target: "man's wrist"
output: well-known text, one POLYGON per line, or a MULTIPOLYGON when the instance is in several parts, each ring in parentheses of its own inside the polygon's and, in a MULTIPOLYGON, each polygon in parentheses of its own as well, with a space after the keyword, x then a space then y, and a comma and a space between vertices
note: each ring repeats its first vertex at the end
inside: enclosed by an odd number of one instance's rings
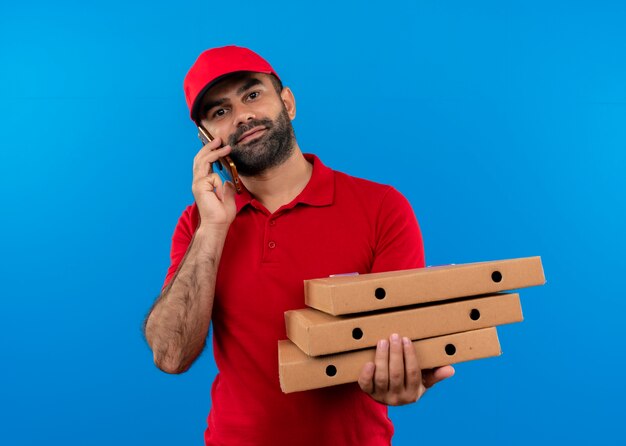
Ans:
POLYGON ((194 244, 199 244, 205 248, 217 248, 221 251, 228 232, 229 225, 217 225, 201 224, 194 233, 194 244))

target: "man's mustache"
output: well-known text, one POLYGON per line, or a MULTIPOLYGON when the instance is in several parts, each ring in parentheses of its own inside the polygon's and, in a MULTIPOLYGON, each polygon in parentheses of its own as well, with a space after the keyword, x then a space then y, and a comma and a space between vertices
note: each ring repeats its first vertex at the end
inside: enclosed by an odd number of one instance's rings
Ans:
POLYGON ((273 121, 270 119, 255 119, 250 121, 246 124, 240 127, 229 137, 228 141, 230 146, 235 146, 243 134, 251 130, 252 128, 260 126, 264 127, 269 131, 273 126, 273 121))

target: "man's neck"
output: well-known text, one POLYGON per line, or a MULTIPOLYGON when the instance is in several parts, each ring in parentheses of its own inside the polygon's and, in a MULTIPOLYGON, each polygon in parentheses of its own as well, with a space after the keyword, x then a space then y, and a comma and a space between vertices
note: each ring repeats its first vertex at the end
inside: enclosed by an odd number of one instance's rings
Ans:
POLYGON ((311 177, 313 168, 312 164, 305 159, 297 143, 290 157, 280 165, 270 169, 257 176, 251 177, 241 177, 246 188, 271 214, 282 206, 292 201, 306 186, 311 177))

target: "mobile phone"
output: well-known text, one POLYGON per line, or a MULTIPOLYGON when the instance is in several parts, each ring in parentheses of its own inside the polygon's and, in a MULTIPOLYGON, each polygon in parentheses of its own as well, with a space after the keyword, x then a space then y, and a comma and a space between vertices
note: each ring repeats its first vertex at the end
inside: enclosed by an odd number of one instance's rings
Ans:
MULTIPOLYGON (((241 193, 242 189, 241 181, 238 175, 235 164, 229 156, 224 156, 226 157, 219 158, 217 162, 212 163, 212 170, 220 176, 223 181, 230 181, 234 186, 237 193, 241 193)), ((201 126, 198 126, 198 136, 204 146, 214 139, 213 138, 208 131, 201 126)))

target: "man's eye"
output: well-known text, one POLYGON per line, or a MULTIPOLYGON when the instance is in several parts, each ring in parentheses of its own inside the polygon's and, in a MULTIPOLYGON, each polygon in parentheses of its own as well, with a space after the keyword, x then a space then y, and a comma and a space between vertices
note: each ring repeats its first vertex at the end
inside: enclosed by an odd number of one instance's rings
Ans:
POLYGON ((248 95, 248 99, 252 99, 253 100, 257 98, 258 97, 260 93, 258 91, 254 91, 256 92, 253 92, 248 95))
POLYGON ((225 114, 225 110, 223 109, 218 109, 213 113, 213 117, 220 117, 224 115, 225 114))

